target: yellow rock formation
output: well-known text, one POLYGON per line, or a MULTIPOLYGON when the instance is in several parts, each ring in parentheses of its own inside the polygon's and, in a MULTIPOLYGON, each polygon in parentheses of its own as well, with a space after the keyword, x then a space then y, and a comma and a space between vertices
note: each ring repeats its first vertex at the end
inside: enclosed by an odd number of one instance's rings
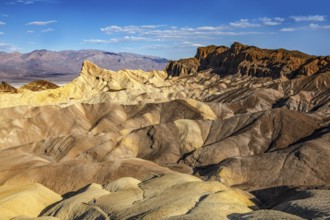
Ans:
POLYGON ((218 182, 211 181, 207 182, 202 181, 196 177, 188 175, 173 173, 143 181, 139 181, 132 178, 122 178, 110 183, 102 188, 100 185, 93 185, 80 190, 77 194, 60 202, 46 212, 44 216, 53 216, 62 219, 74 219, 83 216, 87 216, 92 219, 109 217, 116 219, 127 219, 131 218, 148 219, 225 219, 231 214, 236 213, 246 213, 252 211, 251 207, 255 206, 243 192, 232 189, 218 182), (92 202, 95 198, 96 203, 92 202))
POLYGON ((6 186, 0 186, 0 219, 5 220, 21 216, 23 219, 23 216, 27 218, 30 217, 37 217, 43 209, 49 205, 58 201, 62 199, 61 196, 41 185, 36 183, 37 184, 33 184, 14 187, 6 186))
POLYGON ((34 106, 52 104, 59 104, 64 103, 69 104, 89 99, 97 94, 101 94, 104 92, 116 92, 115 100, 121 102, 126 102, 131 100, 124 95, 118 92, 128 89, 132 91, 131 97, 133 97, 143 93, 148 90, 152 91, 155 85, 159 87, 167 85, 164 81, 167 75, 164 71, 158 71, 146 72, 139 70, 123 70, 116 72, 99 68, 99 67, 89 61, 85 61, 82 68, 80 76, 75 79, 71 82, 59 88, 50 90, 36 91, 24 90, 20 93, 14 94, 1 94, 0 99, 0 108, 23 105, 30 105, 34 106))

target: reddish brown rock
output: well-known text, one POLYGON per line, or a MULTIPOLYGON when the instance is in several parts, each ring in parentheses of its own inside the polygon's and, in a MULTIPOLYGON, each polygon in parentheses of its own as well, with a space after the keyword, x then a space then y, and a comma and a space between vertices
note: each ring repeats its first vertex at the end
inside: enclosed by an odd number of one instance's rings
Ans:
POLYGON ((190 74, 194 74, 197 73, 197 70, 200 64, 199 60, 195 58, 187 58, 189 59, 184 59, 177 61, 170 61, 167 65, 166 70, 169 71, 170 71, 170 76, 186 76, 190 74))
POLYGON ((200 71, 210 69, 221 76, 231 75, 236 74, 260 77, 270 77, 274 79, 280 78, 291 79, 301 75, 307 76, 327 71, 330 67, 329 57, 319 57, 308 55, 298 51, 291 51, 283 49, 272 50, 266 49, 262 49, 252 46, 245 45, 235 42, 230 48, 222 46, 218 47, 213 45, 205 47, 198 48, 196 56, 193 58, 170 62, 166 68, 169 75, 177 76, 180 75, 186 75, 186 73, 200 71), (175 67, 183 67, 181 68, 173 68, 175 67))

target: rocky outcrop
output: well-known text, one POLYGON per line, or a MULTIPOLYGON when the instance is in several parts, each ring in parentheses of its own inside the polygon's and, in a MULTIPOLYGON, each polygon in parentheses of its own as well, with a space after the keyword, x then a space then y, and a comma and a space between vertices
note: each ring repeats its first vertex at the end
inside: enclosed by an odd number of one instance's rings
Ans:
POLYGON ((319 57, 308 55, 298 51, 290 51, 283 49, 272 50, 262 49, 252 46, 245 45, 235 42, 230 48, 222 46, 210 46, 198 48, 196 56, 193 58, 170 62, 166 68, 167 74, 175 76, 183 76, 190 72, 195 73, 199 71, 210 69, 215 73, 221 76, 234 75, 234 74, 245 75, 256 77, 270 77, 274 79, 292 79, 301 75, 308 76, 330 70, 330 57, 319 57))
POLYGON ((36 217, 40 214, 41 211, 50 205, 61 200, 62 198, 61 196, 45 187, 37 183, 25 185, 15 186, 0 186, 0 219, 12 219, 19 216, 23 219, 23 215, 25 219, 36 217))
POLYGON ((128 219, 200 219, 204 218, 211 219, 218 219, 225 218, 229 215, 235 213, 245 213, 250 211, 255 205, 249 199, 249 195, 239 190, 235 190, 227 187, 219 182, 204 182, 197 178, 189 175, 179 174, 168 174, 142 181, 132 178, 122 178, 104 185, 103 187, 97 184, 93 184, 82 189, 59 202, 44 212, 41 216, 53 216, 62 219, 77 219, 88 216, 91 219, 128 219), (96 202, 93 203, 94 198, 96 202))
POLYGON ((9 84, 3 81, 2 81, 0 85, 0 92, 4 92, 13 93, 17 92, 17 89, 9 84))
POLYGON ((197 73, 200 62, 198 59, 194 58, 187 58, 189 59, 184 59, 177 61, 171 61, 167 64, 166 69, 166 70, 169 74, 169 76, 185 76, 197 73))
POLYGON ((31 82, 19 88, 20 91, 23 90, 39 91, 51 89, 55 89, 59 87, 59 86, 51 82, 44 80, 38 80, 31 82))

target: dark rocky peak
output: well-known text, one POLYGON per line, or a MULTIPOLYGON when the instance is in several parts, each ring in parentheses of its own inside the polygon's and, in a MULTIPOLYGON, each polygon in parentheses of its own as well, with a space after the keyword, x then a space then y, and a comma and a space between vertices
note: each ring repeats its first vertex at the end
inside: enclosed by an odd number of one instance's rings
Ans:
POLYGON ((232 53, 236 53, 237 54, 241 52, 243 50, 249 47, 238 42, 234 42, 231 46, 230 49, 232 53))
POLYGON ((286 79, 291 79, 301 75, 311 75, 330 70, 329 57, 318 57, 310 55, 294 50, 293 51, 282 49, 273 50, 267 49, 261 49, 254 46, 249 46, 236 42, 231 45, 230 48, 223 46, 217 46, 213 45, 205 47, 198 48, 194 58, 183 59, 178 61, 173 61, 168 64, 166 68, 167 73, 172 76, 187 75, 187 73, 194 73, 205 70, 210 69, 215 73, 221 76, 232 75, 236 74, 257 77, 270 77, 275 79, 279 78, 286 79))

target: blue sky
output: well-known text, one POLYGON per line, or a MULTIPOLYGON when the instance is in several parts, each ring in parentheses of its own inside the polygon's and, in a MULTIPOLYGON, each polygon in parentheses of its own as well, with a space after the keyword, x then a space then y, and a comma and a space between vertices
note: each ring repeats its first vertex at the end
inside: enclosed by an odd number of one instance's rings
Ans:
POLYGON ((279 48, 296 49, 310 54, 321 55, 330 55, 330 0, 324 0, 213 0, 169 0, 165 1, 151 0, 13 0, 0 0, 0 51, 13 52, 13 51, 28 52, 38 49, 61 50, 98 49, 116 52, 127 52, 164 57, 170 59, 176 59, 194 56, 197 46, 214 44, 219 45, 230 45, 235 41, 264 48, 279 48))

